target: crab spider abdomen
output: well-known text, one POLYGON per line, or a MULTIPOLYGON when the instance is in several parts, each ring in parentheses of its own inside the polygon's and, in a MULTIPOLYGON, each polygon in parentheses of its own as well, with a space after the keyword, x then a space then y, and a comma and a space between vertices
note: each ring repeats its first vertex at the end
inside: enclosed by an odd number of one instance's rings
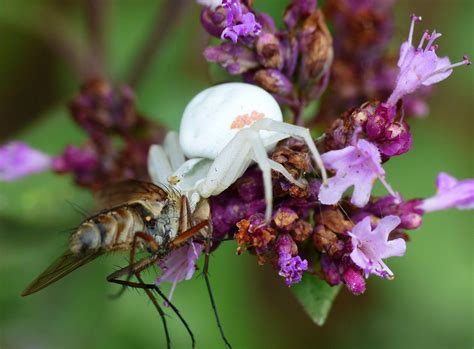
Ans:
MULTIPOLYGON (((281 109, 275 99, 267 92, 259 87, 244 83, 226 83, 206 89, 195 96, 187 106, 183 115, 180 128, 180 144, 185 155, 189 158, 202 158, 215 159, 240 129, 250 126, 256 121, 265 118, 272 119, 279 122, 283 121, 281 109)), ((275 140, 275 132, 260 131, 260 137, 266 146, 270 146, 269 142, 275 140)))

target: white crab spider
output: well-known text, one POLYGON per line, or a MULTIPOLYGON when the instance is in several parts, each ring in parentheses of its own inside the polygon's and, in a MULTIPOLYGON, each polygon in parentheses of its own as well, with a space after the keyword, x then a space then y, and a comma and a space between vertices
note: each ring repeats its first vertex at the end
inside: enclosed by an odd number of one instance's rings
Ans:
POLYGON ((220 194, 232 184, 242 175, 252 162, 256 162, 262 171, 266 206, 265 218, 270 221, 272 211, 272 189, 271 170, 277 171, 294 184, 304 186, 304 182, 296 179, 280 164, 268 158, 267 152, 271 151, 278 141, 292 136, 304 138, 312 155, 322 174, 323 182, 327 181, 327 175, 319 154, 307 128, 284 123, 279 105, 271 95, 260 87, 243 83, 226 83, 205 90, 196 95, 186 107, 181 121, 179 141, 176 133, 170 131, 165 140, 163 146, 154 146, 150 149, 149 160, 149 171, 153 182, 170 183, 189 197, 192 207, 201 199, 220 194))

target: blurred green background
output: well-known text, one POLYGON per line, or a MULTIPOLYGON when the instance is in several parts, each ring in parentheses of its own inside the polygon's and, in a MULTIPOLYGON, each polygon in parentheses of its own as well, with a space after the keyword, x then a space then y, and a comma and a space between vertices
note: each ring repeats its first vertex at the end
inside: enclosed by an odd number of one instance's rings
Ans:
MULTIPOLYGON (((412 233, 406 256, 387 261, 397 277, 392 281, 370 277, 366 294, 356 297, 342 289, 324 327, 315 326, 274 271, 267 267, 259 267, 251 255, 236 256, 233 242, 222 245, 211 259, 211 279, 225 331, 235 348, 472 348, 474 344, 473 271, 473 212, 451 210, 426 216, 422 228, 412 233)), ((89 193, 75 188, 69 178, 43 174, 10 184, 0 183, 0 349, 37 348, 164 348, 165 340, 159 317, 143 294, 130 291, 117 301, 109 301, 106 296, 117 289, 104 281, 117 264, 125 264, 124 255, 108 256, 88 265, 44 291, 27 298, 19 297, 23 288, 67 246, 67 233, 59 232, 74 226, 81 218, 66 202, 71 201, 89 209, 93 204, 89 193)), ((85 137, 70 120, 64 103, 78 92, 78 78, 50 43, 50 31, 71 34, 71 39, 81 43, 87 34, 83 21, 84 10, 82 1, 30 1, 0 0, 0 121, 0 140, 21 139, 51 154, 59 153, 66 142, 80 143, 85 137)), ((430 100, 431 113, 428 119, 413 121, 414 149, 407 155, 390 161, 387 168, 389 183, 408 198, 432 195, 437 172, 447 171, 459 178, 473 177, 473 69, 464 67, 455 71, 451 77, 437 86, 430 100)), ((182 17, 169 18, 169 33, 136 90, 139 110, 176 130, 181 112, 191 97, 210 82, 201 52, 208 39, 199 25, 199 7, 189 0, 182 17)), ((423 16, 422 28, 434 28, 443 33, 439 52, 455 61, 466 52, 474 56, 474 2, 470 0, 404 1, 397 2, 394 49, 405 39, 409 27, 408 16, 413 12, 423 16)), ((108 0, 106 34, 108 70, 117 83, 123 81, 130 62, 155 22, 163 1, 120 1, 108 0)), ((223 348, 211 310, 203 279, 196 277, 179 285, 173 300, 190 324, 196 336, 198 348, 223 348)), ((172 341, 175 348, 190 348, 189 338, 175 316, 169 315, 172 341)), ((257 0, 258 7, 276 15, 280 14, 287 1, 257 0)))

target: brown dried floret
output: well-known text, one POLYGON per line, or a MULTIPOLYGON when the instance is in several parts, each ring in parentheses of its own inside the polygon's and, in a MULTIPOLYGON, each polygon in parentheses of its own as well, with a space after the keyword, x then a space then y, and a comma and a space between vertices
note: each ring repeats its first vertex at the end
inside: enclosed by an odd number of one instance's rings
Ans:
POLYGON ((318 251, 326 253, 330 256, 334 256, 343 250, 344 244, 340 239, 339 241, 337 234, 326 228, 322 225, 318 225, 315 229, 313 236, 313 241, 314 245, 318 251))
POLYGON ((312 231, 312 227, 311 224, 301 219, 299 219, 292 225, 291 236, 292 236, 294 241, 298 242, 302 242, 308 239, 312 231))
POLYGON ((339 208, 334 208, 330 207, 318 212, 315 216, 316 223, 324 226, 330 230, 334 232, 339 234, 343 233, 352 229, 353 223, 341 212, 339 208))
POLYGON ((268 246, 271 242, 275 240, 277 232, 271 227, 267 225, 262 225, 252 224, 250 220, 243 219, 237 223, 238 231, 235 236, 235 239, 238 245, 237 252, 239 254, 245 249, 257 248, 262 249, 268 246))
POLYGON ((274 215, 273 220, 276 227, 282 229, 287 229, 299 218, 296 212, 288 208, 279 208, 274 215))

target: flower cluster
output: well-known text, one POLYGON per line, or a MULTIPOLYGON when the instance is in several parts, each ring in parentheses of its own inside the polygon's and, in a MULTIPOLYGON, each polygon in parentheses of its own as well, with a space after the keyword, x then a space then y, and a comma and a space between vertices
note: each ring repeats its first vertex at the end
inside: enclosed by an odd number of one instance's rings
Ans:
MULTIPOLYGON (((283 15, 284 28, 278 28, 268 14, 255 11, 250 0, 197 0, 202 5, 201 22, 207 32, 221 42, 204 50, 206 61, 217 63, 231 75, 238 75, 246 82, 255 84, 269 91, 282 107, 292 112, 294 124, 303 124, 302 114, 313 101, 320 101, 320 107, 309 123, 327 129, 317 145, 330 176, 326 184, 321 182, 321 174, 312 166, 307 144, 295 138, 283 139, 271 151, 271 159, 306 186, 298 186, 277 173, 273 174, 273 212, 271 221, 266 221, 262 175, 255 165, 225 191, 210 198, 214 242, 211 249, 219 248, 219 239, 235 238, 238 254, 247 251, 257 257, 258 264, 271 264, 289 287, 299 283, 304 275, 321 278, 331 285, 344 284, 354 294, 362 294, 366 289, 365 279, 371 274, 391 280, 395 273, 384 263, 387 258, 404 255, 409 237, 407 231, 419 228, 424 214, 449 208, 474 209, 474 179, 459 180, 445 173, 439 174, 435 196, 406 200, 389 185, 383 165, 392 158, 409 152, 413 144, 407 115, 423 114, 427 109, 423 97, 429 88, 451 75, 454 68, 471 63, 466 55, 461 62, 452 64, 448 57, 440 57, 435 42, 441 35, 435 31, 423 33, 418 45, 413 45, 415 25, 422 18, 412 14, 408 37, 400 48, 398 60, 386 52, 393 26, 391 1, 327 0, 324 9, 316 8, 316 0, 291 0, 283 15), (372 190, 375 181, 380 181, 387 193, 381 197, 374 197, 372 190), (325 17, 332 22, 333 34, 329 30, 325 17)), ((94 80, 87 83, 70 105, 71 116, 90 138, 82 147, 68 145, 60 156, 49 156, 16 141, 0 148, 0 180, 5 181, 47 170, 72 174, 79 185, 95 190, 106 184, 128 178, 147 180, 147 155, 150 145, 162 141, 164 130, 135 110, 133 93, 125 86, 117 94, 106 82, 94 80)), ((156 280, 158 284, 167 281, 174 284, 192 277, 203 244, 190 242, 158 263, 164 273, 156 280)))
MULTIPOLYGON (((406 200, 389 185, 383 165, 390 158, 408 153, 412 147, 412 136, 406 115, 414 115, 427 109, 423 99, 428 87, 447 78, 457 66, 471 64, 466 55, 460 63, 451 64, 447 57, 439 57, 434 42, 441 34, 424 32, 418 46, 413 45, 415 23, 422 19, 412 14, 408 38, 401 46, 398 61, 386 53, 392 30, 392 7, 390 2, 337 0, 328 1, 324 10, 334 25, 334 44, 321 10, 316 9, 316 2, 293 0, 287 8, 283 18, 285 29, 277 29, 264 13, 253 12, 262 29, 260 33, 245 34, 241 39, 208 48, 203 52, 206 58, 223 66, 232 75, 240 74, 245 81, 257 84, 273 94, 282 107, 287 107, 295 114, 294 123, 302 122, 298 115, 312 100, 319 98, 328 85, 328 91, 322 95, 320 110, 310 123, 329 126, 318 147, 327 170, 332 174, 324 186, 318 179, 320 175, 311 166, 307 149, 296 139, 281 141, 272 154, 272 159, 280 163, 296 178, 306 178, 309 184, 306 191, 277 176, 273 178, 275 209, 271 222, 265 222, 263 216, 262 185, 259 172, 252 167, 230 188, 211 200, 213 220, 218 237, 227 234, 236 238, 239 254, 244 250, 256 255, 259 264, 271 263, 289 286, 298 283, 305 272, 319 276, 331 285, 344 283, 353 294, 365 292, 365 278, 372 274, 390 280, 395 275, 383 261, 390 257, 404 255, 409 237, 406 231, 420 228, 424 213, 452 207, 465 209, 474 207, 474 182, 468 179, 459 181, 446 174, 439 174, 436 195, 430 198, 406 200), (378 180, 385 187, 388 195, 377 198, 372 195, 373 184, 378 180)), ((225 13, 226 7, 204 7, 202 18, 217 18, 218 13, 225 13)), ((227 24, 202 22, 211 35, 218 36, 214 26, 227 24)), ((253 11, 250 5, 245 2, 245 11, 253 11)))
POLYGON ((295 124, 300 124, 304 108, 313 100, 319 97, 325 89, 329 76, 330 67, 333 57, 332 37, 326 25, 322 11, 316 9, 316 0, 303 0, 293 1, 287 8, 284 15, 285 30, 279 30, 270 16, 265 13, 256 13, 252 8, 250 1, 226 0, 219 7, 213 2, 199 2, 205 5, 201 15, 201 22, 210 35, 225 40, 220 45, 207 47, 204 51, 205 58, 210 62, 216 62, 232 75, 241 75, 244 81, 255 83, 273 94, 282 106, 287 106, 293 111, 295 124))

